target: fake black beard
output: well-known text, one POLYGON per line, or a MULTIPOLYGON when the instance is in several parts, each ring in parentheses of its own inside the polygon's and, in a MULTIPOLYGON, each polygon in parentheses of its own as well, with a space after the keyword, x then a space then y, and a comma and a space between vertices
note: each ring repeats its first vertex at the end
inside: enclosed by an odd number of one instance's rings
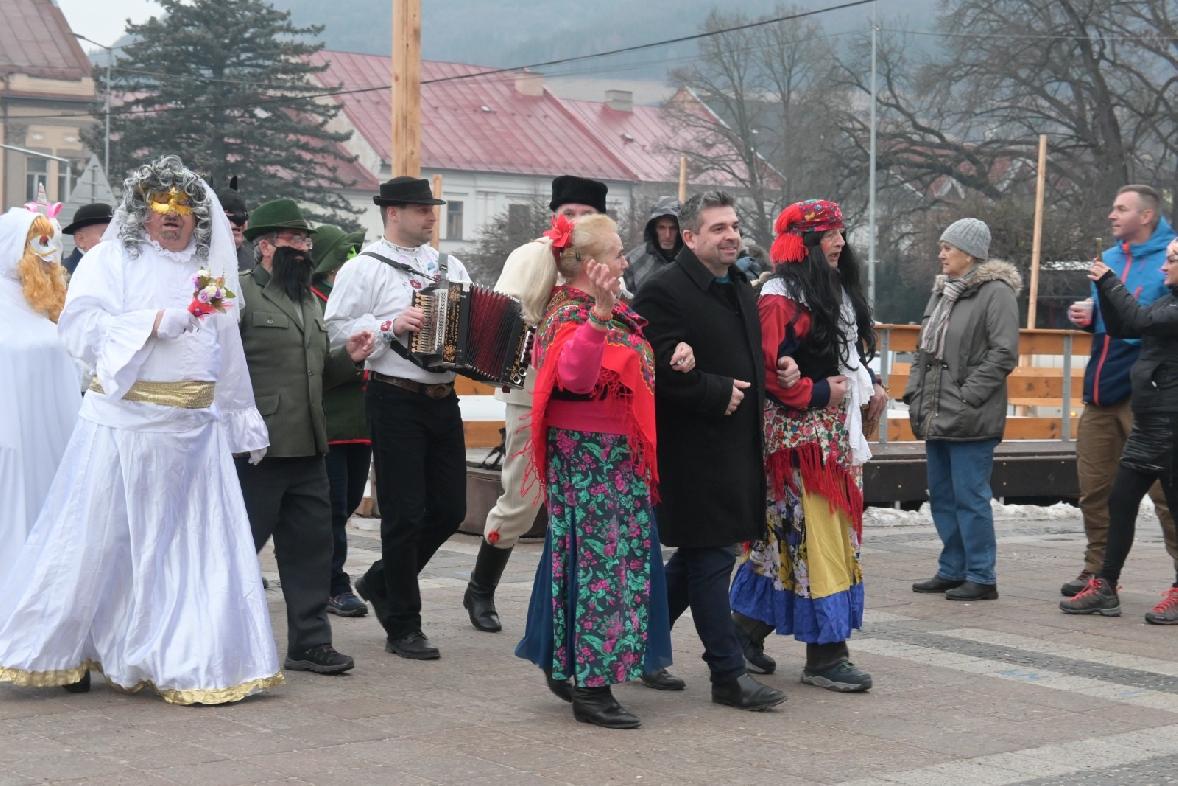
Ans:
POLYGON ((304 252, 288 247, 279 247, 275 251, 272 261, 272 282, 293 301, 298 302, 309 297, 312 271, 311 261, 304 252))

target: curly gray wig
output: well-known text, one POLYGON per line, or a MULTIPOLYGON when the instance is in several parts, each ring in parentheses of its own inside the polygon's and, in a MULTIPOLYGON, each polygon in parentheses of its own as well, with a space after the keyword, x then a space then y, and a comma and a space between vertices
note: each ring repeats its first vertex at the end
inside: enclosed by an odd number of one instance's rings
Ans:
POLYGON ((185 193, 190 200, 195 222, 195 256, 202 260, 208 258, 212 231, 211 201, 208 186, 175 155, 164 155, 152 162, 141 166, 124 181, 122 203, 119 209, 122 220, 119 237, 130 256, 138 256, 139 244, 147 241, 145 223, 149 209, 148 201, 153 193, 166 192, 175 187, 185 193))

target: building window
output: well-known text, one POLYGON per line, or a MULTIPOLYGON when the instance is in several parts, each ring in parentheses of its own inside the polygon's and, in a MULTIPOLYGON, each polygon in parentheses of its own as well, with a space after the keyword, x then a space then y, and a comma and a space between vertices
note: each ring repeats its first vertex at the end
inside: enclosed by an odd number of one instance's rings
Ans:
POLYGON ((510 204, 508 207, 508 232, 510 237, 515 237, 526 233, 528 228, 530 216, 530 209, 528 204, 510 204))
POLYGON ((446 238, 449 240, 461 240, 463 236, 463 202, 450 200, 447 204, 446 209, 446 238))
POLYGON ((48 192, 48 171, 49 159, 32 156, 26 156, 26 201, 35 201, 37 197, 38 185, 43 185, 48 192))
POLYGON ((66 202, 71 197, 70 190, 77 182, 82 170, 81 163, 72 161, 68 163, 64 162, 58 162, 58 188, 56 201, 66 202), (67 172, 69 176, 67 179, 67 172))

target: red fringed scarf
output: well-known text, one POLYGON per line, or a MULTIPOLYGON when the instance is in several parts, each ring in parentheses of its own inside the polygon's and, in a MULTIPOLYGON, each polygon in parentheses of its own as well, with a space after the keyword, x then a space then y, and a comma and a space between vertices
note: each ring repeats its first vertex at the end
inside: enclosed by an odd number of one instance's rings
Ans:
MULTIPOLYGON (((657 499, 657 464, 653 350, 641 331, 645 321, 620 301, 614 308, 602 360, 602 368, 591 395, 594 399, 602 397, 623 399, 627 404, 628 420, 625 431, 638 470, 651 488, 652 498, 657 499)), ((547 404, 557 383, 557 360, 563 347, 581 324, 587 322, 594 302, 592 297, 575 288, 564 286, 555 290, 536 338, 533 354, 537 373, 531 417, 531 463, 524 482, 524 494, 531 492, 533 480, 543 489, 546 481, 547 439, 547 404)))
POLYGON ((784 491, 787 487, 800 497, 802 492, 794 481, 794 469, 798 470, 801 477, 801 485, 807 493, 820 495, 828 501, 831 509, 844 512, 851 518, 856 534, 862 539, 863 496, 858 484, 852 474, 829 457, 824 457, 818 442, 808 442, 793 447, 780 449, 769 454, 766 459, 767 473, 778 502, 783 501, 784 491))

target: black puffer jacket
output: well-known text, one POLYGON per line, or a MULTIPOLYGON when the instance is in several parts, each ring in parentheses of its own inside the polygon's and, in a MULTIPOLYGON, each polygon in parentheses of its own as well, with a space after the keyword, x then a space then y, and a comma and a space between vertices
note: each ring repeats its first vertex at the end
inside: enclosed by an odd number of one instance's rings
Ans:
POLYGON ((1118 338, 1142 338, 1141 351, 1130 373, 1132 389, 1131 408, 1135 414, 1178 414, 1178 291, 1178 287, 1169 286, 1169 292, 1145 307, 1141 306, 1113 272, 1109 271, 1097 283, 1100 309, 1109 335, 1118 338))

